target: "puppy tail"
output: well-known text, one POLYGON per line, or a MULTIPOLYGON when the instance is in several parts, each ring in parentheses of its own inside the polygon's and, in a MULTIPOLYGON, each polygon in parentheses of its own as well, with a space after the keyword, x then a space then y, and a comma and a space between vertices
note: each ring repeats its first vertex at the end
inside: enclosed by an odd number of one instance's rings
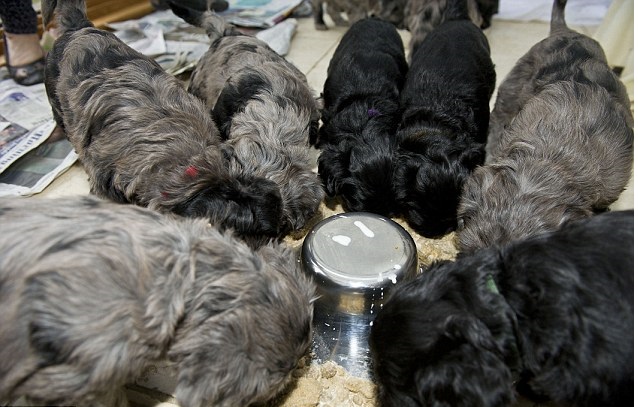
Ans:
POLYGON ((468 0, 448 0, 445 8, 443 17, 443 21, 462 20, 467 20, 470 18, 469 15, 468 0))
POLYGON ((43 23, 45 27, 51 22, 55 13, 59 30, 61 35, 69 31, 75 31, 87 27, 92 27, 93 25, 86 15, 86 5, 84 0, 42 0, 41 6, 43 23))
POLYGON ((197 27, 203 28, 212 42, 225 35, 226 31, 232 29, 225 21, 223 17, 210 10, 202 11, 187 7, 180 3, 169 1, 169 5, 174 14, 181 18, 186 22, 197 27))
POLYGON ((567 0, 554 0, 551 17, 550 30, 550 35, 553 35, 562 30, 568 29, 565 18, 565 9, 567 0))

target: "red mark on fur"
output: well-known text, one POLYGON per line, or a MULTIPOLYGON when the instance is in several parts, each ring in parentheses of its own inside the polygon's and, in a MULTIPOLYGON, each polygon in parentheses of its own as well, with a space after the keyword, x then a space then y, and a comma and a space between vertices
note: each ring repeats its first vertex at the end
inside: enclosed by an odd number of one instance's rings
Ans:
POLYGON ((187 167, 184 173, 189 177, 193 178, 197 176, 199 174, 199 170, 195 167, 191 165, 187 167))
POLYGON ((167 192, 163 191, 160 193, 163 198, 166 199, 170 196, 169 195, 167 192))

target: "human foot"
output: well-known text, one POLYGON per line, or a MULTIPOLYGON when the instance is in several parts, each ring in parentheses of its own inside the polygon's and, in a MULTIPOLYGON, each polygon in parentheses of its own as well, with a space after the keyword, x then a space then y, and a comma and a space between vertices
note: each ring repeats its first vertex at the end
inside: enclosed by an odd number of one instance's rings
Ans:
POLYGON ((38 35, 36 34, 17 34, 5 33, 4 37, 5 49, 5 58, 10 76, 18 83, 24 85, 31 85, 43 82, 44 78, 44 51, 40 45, 38 35))

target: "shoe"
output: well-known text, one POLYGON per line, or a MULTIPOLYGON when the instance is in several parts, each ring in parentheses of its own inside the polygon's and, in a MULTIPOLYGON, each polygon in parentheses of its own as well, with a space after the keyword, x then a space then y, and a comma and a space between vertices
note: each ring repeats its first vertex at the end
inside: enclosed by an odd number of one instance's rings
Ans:
POLYGON ((8 49, 7 40, 5 35, 4 42, 5 60, 9 74, 15 82, 21 85, 28 86, 44 82, 44 76, 45 58, 43 57, 33 62, 26 64, 15 66, 10 65, 10 57, 8 49))
POLYGON ((45 57, 31 63, 18 66, 12 66, 7 62, 7 68, 10 76, 15 82, 21 85, 28 86, 44 82, 44 75, 45 57))
POLYGON ((206 11, 210 8, 213 12, 223 12, 229 8, 229 3, 225 0, 212 0, 212 2, 208 0, 183 0, 176 3, 170 0, 151 0, 151 5, 157 10, 166 10, 170 7, 170 3, 172 2, 179 6, 188 8, 202 12, 206 11))

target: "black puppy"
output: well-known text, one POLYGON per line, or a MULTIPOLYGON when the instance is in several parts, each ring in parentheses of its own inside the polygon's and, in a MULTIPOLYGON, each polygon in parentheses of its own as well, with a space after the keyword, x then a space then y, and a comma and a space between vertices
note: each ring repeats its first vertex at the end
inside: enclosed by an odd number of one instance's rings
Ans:
POLYGON ((319 146, 322 150, 318 162, 318 171, 330 196, 340 195, 346 209, 354 211, 367 211, 387 215, 394 214, 396 207, 391 186, 393 167, 392 160, 395 147, 395 134, 400 116, 400 94, 407 70, 407 65, 402 40, 396 29, 391 23, 374 18, 368 18, 357 22, 346 32, 331 59, 323 92, 324 108, 322 112, 322 126, 319 132, 319 146))
POLYGON ((468 19, 467 2, 463 0, 448 1, 445 21, 434 29, 424 40, 413 56, 401 97, 402 117, 397 134, 398 148, 395 161, 394 186, 404 216, 411 227, 426 237, 437 237, 456 229, 456 211, 462 187, 467 177, 476 166, 483 163, 485 154, 484 147, 487 136, 490 111, 489 102, 495 87, 496 76, 488 42, 481 30, 468 19))
POLYGON ((371 342, 382 405, 407 407, 414 406, 505 406, 513 403, 517 392, 536 402, 553 401, 578 406, 633 406, 633 232, 634 218, 633 211, 610 212, 570 223, 558 231, 541 235, 500 248, 483 249, 456 261, 437 264, 395 292, 378 315, 372 328, 371 342))

